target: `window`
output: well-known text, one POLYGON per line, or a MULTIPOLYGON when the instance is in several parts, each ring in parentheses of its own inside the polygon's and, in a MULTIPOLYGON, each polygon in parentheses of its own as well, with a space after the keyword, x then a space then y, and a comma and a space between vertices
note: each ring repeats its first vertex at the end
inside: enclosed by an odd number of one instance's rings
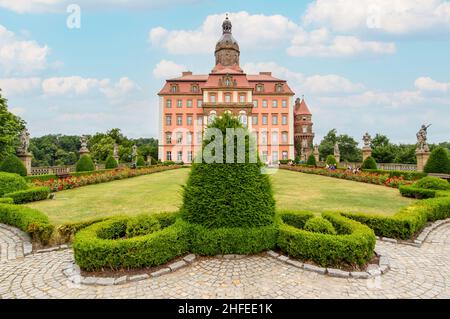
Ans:
POLYGON ((277 93, 279 93, 283 91, 283 85, 281 84, 276 84, 275 88, 277 93))
POLYGON ((182 144, 182 138, 183 140, 182 132, 177 132, 176 135, 176 143, 178 144, 182 144))
POLYGON ((192 151, 188 151, 187 156, 187 160, 188 162, 192 162, 192 151))
POLYGON ((287 107, 287 100, 282 100, 282 107, 285 108, 287 107))
POLYGON ((276 114, 272 114, 272 125, 278 125, 278 115, 276 114))
POLYGON ((266 131, 262 131, 261 134, 261 144, 266 145, 267 145, 268 141, 268 132, 266 131))
POLYGON ((266 151, 262 151, 261 158, 262 162, 267 162, 268 158, 268 152, 266 151))
POLYGON ((187 115, 187 121, 186 121, 188 126, 191 126, 193 124, 192 115, 187 115))
POLYGON ((272 163, 278 163, 278 151, 273 151, 272 154, 272 163))
POLYGON ((166 154, 166 161, 172 161, 172 155, 171 151, 167 151, 166 154))
POLYGON ((282 125, 287 125, 288 123, 288 116, 287 114, 283 114, 282 117, 282 125))
POLYGON ((180 126, 182 125, 182 115, 177 115, 177 125, 180 126))
POLYGON ((170 144, 172 143, 171 139, 172 137, 172 133, 170 132, 166 132, 166 144, 170 144))
POLYGON ((182 107, 182 100, 177 100, 177 107, 180 108, 182 107))
POLYGON ((192 139, 193 133, 191 132, 187 132, 186 138, 187 138, 186 144, 187 143, 189 145, 193 144, 192 143, 192 139))
POLYGON ((263 114, 262 117, 262 123, 263 125, 267 125, 268 123, 268 116, 267 114, 263 114))
POLYGON ((182 151, 178 151, 177 154, 177 161, 181 162, 183 159, 183 153, 182 151))
POLYGON ((197 120, 197 124, 199 125, 203 125, 203 116, 202 115, 198 115, 197 120))
POLYGON ((166 99, 166 106, 167 108, 171 108, 172 106, 172 100, 168 99, 167 101, 166 99))
POLYGON ((211 103, 215 103, 216 101, 216 95, 214 94, 210 94, 209 96, 209 100, 211 103))
POLYGON ((247 126, 247 116, 245 112, 246 111, 241 111, 239 115, 239 120, 241 124, 245 127, 247 126))
POLYGON ((278 133, 277 131, 273 131, 272 134, 271 143, 274 144, 278 144, 278 133))
POLYGON ((188 108, 192 108, 192 100, 187 100, 187 106, 188 108))
POLYGON ((170 115, 166 115, 166 125, 171 125, 172 123, 172 116, 170 115))
POLYGON ((263 108, 267 108, 268 107, 268 103, 267 100, 263 100, 262 102, 262 106, 263 108))
POLYGON ((303 133, 307 133, 308 129, 308 127, 306 126, 302 126, 302 131, 303 133))
POLYGON ((258 106, 258 101, 257 100, 253 100, 253 104, 254 108, 257 108, 258 106))
POLYGON ((172 92, 170 93, 177 93, 178 91, 178 86, 176 85, 171 85, 170 91, 172 92))
POLYGON ((231 101, 231 94, 230 93, 226 93, 225 96, 225 101, 226 103, 230 103, 231 101))
POLYGON ((198 131, 196 135, 197 143, 197 144, 201 144, 202 142, 202 131, 198 131))
POLYGON ((197 106, 198 108, 202 107, 202 100, 198 99, 200 100, 197 100, 197 106))
POLYGON ((245 95, 244 94, 240 94, 239 97, 239 102, 241 103, 245 103, 245 95))
POLYGON ((256 91, 259 92, 263 92, 264 88, 263 84, 258 84, 256 87, 256 91))
POLYGON ((282 158, 283 160, 287 160, 288 158, 288 152, 287 151, 283 151, 282 154, 282 158))
POLYGON ((192 93, 196 93, 200 90, 199 89, 198 85, 195 84, 191 86, 191 91, 192 93))
POLYGON ((282 142, 283 144, 287 144, 288 142, 288 132, 282 132, 282 142))
POLYGON ((252 117, 252 123, 253 125, 257 125, 258 123, 258 114, 253 114, 252 117))
POLYGON ((276 100, 272 100, 272 107, 277 108, 278 106, 278 101, 276 100))
POLYGON ((209 116, 208 119, 208 124, 210 124, 214 121, 216 117, 216 113, 215 111, 211 111, 209 116))

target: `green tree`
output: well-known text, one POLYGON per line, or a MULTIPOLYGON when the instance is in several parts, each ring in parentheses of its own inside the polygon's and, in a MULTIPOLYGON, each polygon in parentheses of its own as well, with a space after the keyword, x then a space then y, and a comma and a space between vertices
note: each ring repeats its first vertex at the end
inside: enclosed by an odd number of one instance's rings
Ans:
POLYGON ((362 169, 377 169, 377 164, 375 160, 372 156, 368 156, 363 162, 361 166, 362 169))
POLYGON ((445 148, 441 147, 437 147, 432 151, 430 156, 424 168, 424 172, 429 173, 450 173, 450 161, 448 152, 445 148))
POLYGON ((0 164, 0 171, 6 172, 13 173, 23 176, 27 176, 27 172, 26 168, 22 162, 16 155, 12 154, 10 154, 4 158, 0 164))
POLYGON ((76 165, 76 172, 94 171, 95 170, 95 166, 93 162, 91 157, 88 155, 85 155, 81 156, 76 165))
POLYGON ((104 162, 108 156, 112 154, 114 147, 115 141, 111 136, 107 135, 105 136, 104 136, 94 143, 91 144, 90 150, 92 158, 98 161, 99 162, 104 162))
POLYGON ((328 155, 326 159, 326 164, 331 165, 337 165, 337 161, 335 157, 332 155, 328 155))
POLYGON ((17 116, 8 111, 7 100, 2 97, 0 88, 0 161, 8 155, 15 153, 15 148, 18 143, 18 137, 21 131, 25 126, 25 122, 17 116))
POLYGON ((319 146, 319 153, 321 158, 325 158, 329 155, 333 155, 334 153, 334 146, 337 141, 337 130, 332 128, 322 140, 319 146))
POLYGON ((315 157, 312 153, 311 156, 310 154, 307 160, 307 164, 306 162, 307 165, 315 166, 317 165, 315 157))
POLYGON ((338 137, 336 129, 331 129, 327 134, 320 143, 319 148, 319 153, 321 158, 327 158, 328 155, 334 155, 334 146, 337 141, 339 148, 340 152, 341 160, 344 161, 356 162, 361 160, 361 153, 358 147, 358 143, 351 137, 346 134, 340 135, 338 137))

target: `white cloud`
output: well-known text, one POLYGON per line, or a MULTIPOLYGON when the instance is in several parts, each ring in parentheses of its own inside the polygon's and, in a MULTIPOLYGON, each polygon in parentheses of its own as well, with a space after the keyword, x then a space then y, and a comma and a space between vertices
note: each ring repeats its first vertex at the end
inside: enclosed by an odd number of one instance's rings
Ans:
POLYGON ((101 86, 100 90, 108 99, 113 100, 119 100, 135 90, 140 90, 141 88, 135 83, 127 77, 122 77, 117 83, 110 85, 108 79, 108 85, 106 86, 101 86))
POLYGON ((2 7, 19 13, 38 12, 53 11, 61 5, 61 0, 0 0, 0 7, 2 7))
POLYGON ((302 18, 305 26, 326 26, 337 32, 345 32, 369 30, 374 29, 393 34, 405 34, 419 31, 436 30, 440 28, 444 28, 450 31, 450 2, 442 0, 360 0, 356 1, 350 0, 340 0, 336 1, 322 0, 318 0, 311 3, 302 18))
POLYGON ((387 42, 367 41, 363 41, 354 36, 333 36, 324 28, 314 30, 308 34, 305 32, 298 34, 292 39, 291 46, 287 49, 287 53, 292 56, 320 56, 324 57, 337 56, 349 56, 363 53, 386 54, 390 54, 395 53, 396 47, 394 43, 387 42))
POLYGON ((436 81, 429 77, 420 77, 416 79, 415 83, 415 87, 421 91, 428 91, 445 92, 450 91, 450 82, 448 83, 444 83, 436 81))
POLYGON ((7 75, 11 74, 22 73, 28 74, 38 70, 41 70, 47 67, 47 57, 50 51, 47 45, 41 46, 34 41, 30 40, 24 40, 20 39, 12 32, 6 29, 4 26, 0 25, 0 65, 2 73, 7 75))
POLYGON ((12 107, 14 108, 10 108, 9 111, 14 114, 18 116, 20 116, 24 114, 25 113, 25 109, 21 107, 12 107))
POLYGON ((184 65, 180 65, 172 61, 165 60, 161 60, 155 67, 153 70, 153 75, 157 78, 163 79, 172 78, 180 76, 182 72, 187 70, 187 69, 184 65))
POLYGON ((41 83, 41 79, 37 77, 32 77, 28 78, 8 78, 0 79, 0 87, 4 93, 4 95, 8 97, 13 96, 21 96, 35 92, 39 90, 41 83))
POLYGON ((308 95, 315 94, 347 93, 358 92, 364 89, 364 85, 359 83, 354 83, 347 79, 341 76, 333 74, 321 75, 316 75, 306 76, 301 73, 294 72, 273 62, 269 62, 265 63, 248 63, 243 66, 244 71, 248 73, 257 73, 261 71, 271 71, 274 76, 287 80, 288 83, 297 94, 304 94, 308 95))
MULTIPOLYGON (((304 56, 309 55, 332 56, 351 55, 369 52, 379 54, 391 53, 395 52, 395 44, 371 41, 363 41, 353 36, 333 36, 324 28, 307 32, 298 24, 281 15, 268 15, 258 14, 252 15, 244 11, 229 14, 233 27, 233 34, 239 44, 241 49, 246 51, 276 48, 292 43, 286 52, 293 56, 304 56)), ((205 53, 209 54, 214 51, 214 47, 221 34, 221 27, 225 14, 208 15, 199 29, 191 30, 168 30, 160 26, 151 29, 149 33, 149 40, 153 47, 165 48, 170 54, 186 54, 205 53)))

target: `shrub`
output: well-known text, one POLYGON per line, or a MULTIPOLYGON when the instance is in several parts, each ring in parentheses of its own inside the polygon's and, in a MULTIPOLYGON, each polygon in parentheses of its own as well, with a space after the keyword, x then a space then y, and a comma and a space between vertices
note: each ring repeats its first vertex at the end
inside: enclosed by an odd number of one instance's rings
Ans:
POLYGON ((126 236, 129 238, 148 234, 152 233, 161 229, 161 227, 157 219, 154 217, 146 215, 140 215, 129 221, 128 221, 126 229, 126 236))
POLYGON ((389 178, 400 177, 408 181, 416 180, 427 176, 427 173, 420 172, 414 171, 407 171, 391 170, 371 169, 363 169, 364 173, 365 172, 389 175, 388 176, 389 178))
POLYGON ((285 165, 289 163, 291 161, 289 160, 285 160, 281 159, 283 160, 279 160, 279 163, 283 165, 285 165))
POLYGON ((107 157, 105 164, 105 169, 113 169, 118 167, 118 164, 116 160, 113 156, 112 157, 111 155, 107 157))
POLYGON ((331 165, 337 165, 337 163, 336 158, 332 155, 328 155, 326 159, 326 164, 331 165))
POLYGON ((361 166, 362 169, 377 169, 377 164, 375 160, 372 156, 368 156, 363 162, 361 166))
POLYGON ((3 160, 0 164, 0 171, 12 173, 15 173, 21 176, 27 176, 27 172, 26 168, 21 160, 16 156, 12 154, 3 159, 3 160))
POLYGON ((6 204, 0 204, 0 222, 14 226, 30 234, 34 240, 38 240, 44 244, 46 244, 52 235, 54 227, 49 222, 48 217, 44 214, 37 210, 22 206, 6 204))
POLYGON ((436 191, 431 189, 420 188, 413 185, 407 186, 409 185, 403 185, 399 187, 399 190, 402 196, 407 197, 419 199, 434 198, 436 195, 436 191))
MULTIPOLYGON (((313 232, 297 228, 292 225, 283 222, 279 228, 278 247, 289 255, 306 261, 311 260, 323 266, 356 265, 365 265, 372 257, 376 239, 372 230, 366 226, 345 217, 337 213, 325 213, 321 215, 331 222, 338 234, 336 235, 313 232)), ((286 216, 282 217, 283 221, 286 216)))
POLYGON ((305 224, 307 221, 315 216, 313 213, 309 212, 301 211, 296 211, 284 210, 279 212, 278 211, 277 216, 282 219, 280 220, 284 223, 297 228, 302 229, 304 228, 305 224))
POLYGON ((89 226, 96 223, 104 221, 110 219, 108 218, 93 218, 95 219, 91 219, 77 222, 65 223, 58 226, 57 230, 60 236, 63 240, 64 242, 68 242, 72 239, 76 232, 89 226))
POLYGON ((94 171, 95 169, 94 163, 89 155, 82 155, 76 164, 76 172, 81 172, 94 171))
POLYGON ((326 234, 336 234, 336 232, 332 224, 327 220, 321 217, 313 217, 307 221, 304 227, 304 229, 308 231, 326 234))
POLYGON ((343 213, 343 215, 367 225, 374 230, 376 235, 384 237, 388 237, 402 239, 410 239, 414 234, 422 229, 427 221, 433 221, 450 217, 450 197, 435 197, 437 198, 424 199, 402 209, 393 216, 386 216, 356 213, 343 213))
POLYGON ((144 160, 143 156, 138 156, 136 164, 138 165, 136 166, 145 166, 146 164, 145 160, 144 160))
POLYGON ((431 176, 427 176, 419 180, 413 184, 416 187, 425 189, 440 190, 446 190, 450 189, 450 183, 440 178, 431 176))
POLYGON ((50 193, 50 191, 48 187, 34 187, 27 189, 5 194, 4 197, 12 198, 15 204, 20 204, 37 201, 43 200, 47 199, 50 193))
POLYGON ((448 151, 445 148, 441 147, 437 147, 432 151, 430 156, 425 166, 424 167, 424 172, 429 173, 450 173, 450 160, 448 155, 448 151))
MULTIPOLYGON (((208 128, 217 128, 223 133, 223 163, 193 163, 183 194, 183 204, 181 210, 182 217, 185 221, 203 226, 207 228, 234 228, 239 227, 246 228, 266 226, 274 223, 275 203, 269 177, 261 172, 262 162, 250 163, 250 139, 248 135, 245 140, 245 163, 226 163, 226 143, 229 142, 226 136, 226 128, 239 128, 245 130, 237 119, 225 113, 222 117, 218 117, 208 128)), ((234 150, 234 157, 237 158, 237 145, 235 137, 234 150)), ((205 139, 203 147, 209 144, 212 140, 205 139)))
POLYGON ((115 239, 124 235, 128 223, 131 218, 117 217, 98 223, 96 223, 78 232, 75 236, 73 244, 74 255, 76 263, 83 269, 88 271, 97 270, 105 268, 115 269, 147 267, 160 265, 172 259, 185 253, 189 250, 189 236, 185 222, 178 220, 173 224, 158 231, 148 234, 125 239, 115 239))
POLYGON ((306 164, 311 166, 315 166, 317 165, 315 156, 312 154, 308 157, 307 162, 306 164))
POLYGON ((14 200, 11 198, 0 198, 0 204, 14 204, 14 200))
POLYGON ((168 166, 175 165, 177 164, 173 161, 165 161, 161 164, 164 166, 168 166))
POLYGON ((12 173, 0 172, 0 197, 2 197, 5 193, 9 193, 14 192, 20 190, 26 189, 28 186, 24 178, 20 176, 17 174, 12 173))

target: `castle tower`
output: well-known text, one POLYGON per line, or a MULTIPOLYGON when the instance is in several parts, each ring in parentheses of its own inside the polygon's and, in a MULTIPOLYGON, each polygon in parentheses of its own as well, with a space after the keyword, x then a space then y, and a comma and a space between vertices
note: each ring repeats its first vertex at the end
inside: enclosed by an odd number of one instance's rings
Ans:
POLYGON ((312 153, 313 149, 313 143, 314 135, 312 127, 313 125, 312 118, 312 114, 309 109, 303 96, 302 95, 302 99, 297 98, 295 102, 294 113, 294 135, 295 153, 296 157, 299 156, 301 160, 306 161, 312 153))

